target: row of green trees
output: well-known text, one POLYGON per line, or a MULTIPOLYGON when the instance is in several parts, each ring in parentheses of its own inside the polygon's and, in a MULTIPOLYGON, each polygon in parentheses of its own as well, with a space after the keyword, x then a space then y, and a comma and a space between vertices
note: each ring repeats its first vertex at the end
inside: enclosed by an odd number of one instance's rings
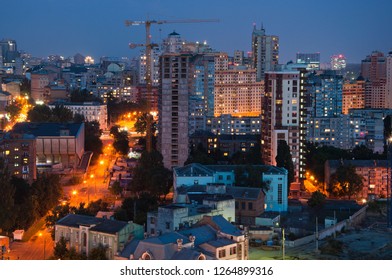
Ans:
POLYGON ((62 192, 58 175, 48 174, 40 174, 37 179, 30 186, 25 180, 11 176, 2 163, 0 163, 0 228, 7 233, 8 233, 16 229, 27 229, 38 219, 42 217, 53 207, 57 204, 62 192))

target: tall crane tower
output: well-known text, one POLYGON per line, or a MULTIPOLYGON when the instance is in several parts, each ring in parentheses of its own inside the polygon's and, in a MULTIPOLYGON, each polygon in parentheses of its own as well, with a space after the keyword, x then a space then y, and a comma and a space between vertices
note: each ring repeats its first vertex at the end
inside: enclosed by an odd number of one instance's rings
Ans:
MULTIPOLYGON (((215 22, 219 22, 219 19, 183 19, 181 20, 152 20, 140 21, 126 20, 125 23, 126 26, 132 26, 145 25, 146 35, 146 39, 145 44, 138 44, 130 43, 129 46, 131 48, 142 47, 143 45, 146 49, 146 87, 147 95, 152 95, 152 66, 151 68, 152 54, 151 56, 152 48, 156 45, 151 43, 151 35, 150 30, 152 24, 165 24, 188 23, 192 23, 215 22)), ((147 113, 146 122, 146 150, 150 153, 152 150, 152 141, 151 128, 152 118, 148 111, 147 113)))

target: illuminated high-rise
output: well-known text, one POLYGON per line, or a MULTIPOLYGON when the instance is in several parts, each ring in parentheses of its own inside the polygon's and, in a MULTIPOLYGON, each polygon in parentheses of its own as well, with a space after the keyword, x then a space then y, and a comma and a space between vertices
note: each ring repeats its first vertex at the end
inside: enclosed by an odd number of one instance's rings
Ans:
POLYGON ((334 70, 341 70, 345 69, 347 64, 346 61, 346 57, 342 54, 337 54, 339 55, 335 55, 331 56, 331 69, 334 70))
POLYGON ((266 35, 265 29, 262 27, 261 29, 257 29, 255 24, 252 34, 252 65, 255 70, 256 68, 257 77, 256 75, 257 81, 263 80, 265 76, 265 72, 275 70, 274 67, 278 64, 279 52, 279 37, 272 35, 266 35))

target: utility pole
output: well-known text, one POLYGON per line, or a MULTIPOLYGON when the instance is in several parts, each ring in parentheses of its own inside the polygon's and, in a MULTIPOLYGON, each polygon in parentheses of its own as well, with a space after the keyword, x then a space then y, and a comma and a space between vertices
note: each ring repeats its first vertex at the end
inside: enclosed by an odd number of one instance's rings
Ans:
POLYGON ((316 217, 316 237, 315 235, 316 239, 316 252, 320 251, 319 250, 319 242, 318 244, 319 240, 318 227, 318 217, 316 217))
POLYGON ((285 231, 283 227, 282 232, 282 258, 284 261, 285 257, 285 231))

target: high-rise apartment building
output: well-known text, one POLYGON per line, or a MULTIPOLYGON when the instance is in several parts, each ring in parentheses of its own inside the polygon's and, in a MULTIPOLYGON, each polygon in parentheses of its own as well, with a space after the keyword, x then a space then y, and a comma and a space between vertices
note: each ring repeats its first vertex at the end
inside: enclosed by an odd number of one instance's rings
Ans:
POLYGON ((269 71, 273 71, 276 64, 278 64, 279 52, 279 37, 272 35, 266 35, 265 30, 263 27, 261 29, 257 29, 255 24, 252 34, 252 54, 253 68, 256 69, 257 77, 257 81, 264 80, 265 72, 269 71))
POLYGON ((276 159, 279 141, 284 140, 289 145, 295 170, 295 182, 298 183, 304 178, 305 169, 304 156, 305 151, 304 149, 306 128, 305 125, 306 121, 305 100, 305 82, 306 78, 304 69, 285 70, 266 73, 265 86, 265 94, 263 103, 262 124, 262 152, 264 163, 271 165, 276 165, 276 159))
POLYGON ((345 69, 347 64, 346 61, 346 57, 342 54, 337 54, 339 55, 335 55, 331 56, 331 69, 334 70, 341 70, 345 69))
POLYGON ((217 56, 215 69, 220 69, 215 71, 214 114, 215 116, 219 116, 223 114, 230 114, 233 116, 257 116, 261 114, 261 103, 264 87, 264 81, 257 82, 257 71, 254 69, 248 69, 240 66, 229 69, 228 64, 227 54, 222 53, 217 56))
POLYGON ((387 80, 387 60, 383 53, 376 51, 372 52, 372 54, 367 56, 361 63, 361 67, 362 75, 366 81, 365 88, 365 108, 392 108, 392 103, 388 97, 387 80))
POLYGON ((342 112, 343 114, 347 114, 349 113, 349 109, 355 108, 359 109, 360 108, 364 108, 365 106, 365 82, 362 76, 359 76, 355 82, 353 83, 344 83, 343 86, 343 99, 342 112))
POLYGON ((342 112, 342 94, 343 76, 336 73, 336 71, 330 70, 326 70, 321 73, 311 73, 308 77, 308 84, 307 88, 311 101, 311 108, 310 115, 314 117, 334 117, 339 116, 342 112))
POLYGON ((296 56, 296 63, 298 64, 302 64, 306 65, 306 69, 309 70, 320 70, 320 53, 318 52, 316 53, 297 53, 296 56))
POLYGON ((386 89, 387 91, 386 96, 387 104, 387 108, 392 108, 392 51, 390 51, 386 59, 387 66, 386 67, 386 89))
POLYGON ((158 140, 158 147, 163 157, 163 162, 166 168, 170 168, 183 165, 187 158, 189 151, 188 142, 189 100, 189 96, 192 91, 193 81, 193 74, 191 62, 192 58, 192 54, 178 53, 164 53, 160 58, 160 87, 158 95, 158 106, 159 114, 158 129, 159 133, 158 140))
MULTIPOLYGON (((151 65, 152 73, 151 77, 152 81, 152 86, 158 86, 159 82, 159 57, 162 53, 162 49, 158 46, 156 46, 152 48, 151 53, 151 65)), ((146 58, 145 50, 142 50, 139 59, 139 84, 144 85, 146 84, 146 72, 147 68, 146 63, 147 59, 146 58)))

